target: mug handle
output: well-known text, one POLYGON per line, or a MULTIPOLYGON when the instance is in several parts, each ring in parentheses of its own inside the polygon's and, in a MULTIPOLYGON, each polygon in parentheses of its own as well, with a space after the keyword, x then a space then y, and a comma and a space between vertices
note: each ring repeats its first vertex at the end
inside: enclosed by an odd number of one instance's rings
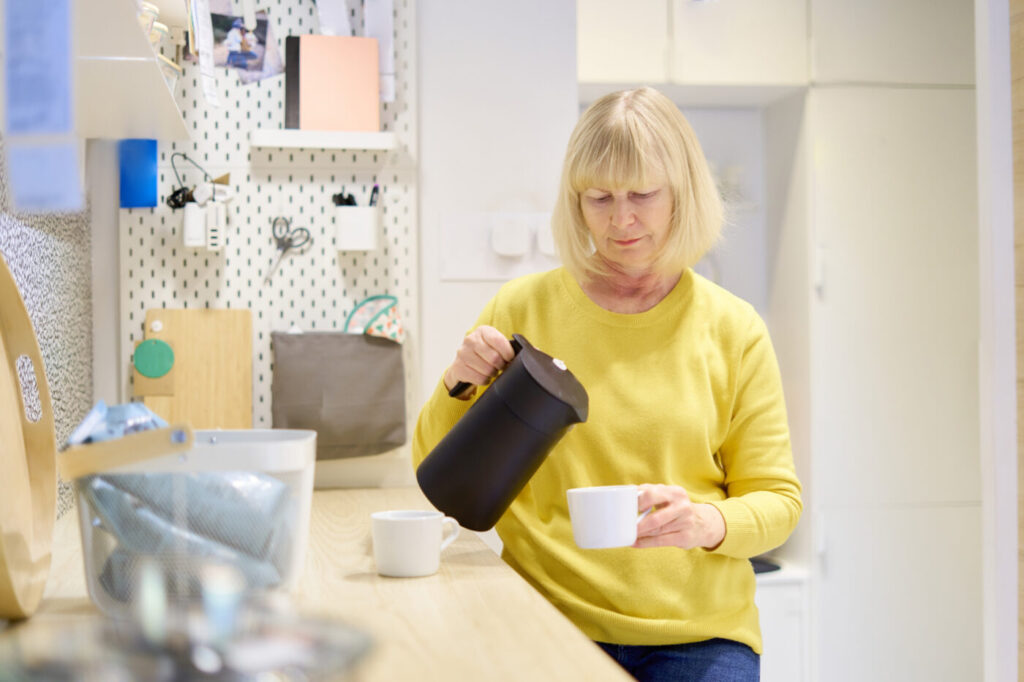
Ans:
POLYGON ((442 551, 452 543, 458 537, 460 530, 459 524, 453 517, 445 516, 442 521, 442 527, 450 525, 452 529, 450 533, 444 535, 440 548, 442 551))
MULTIPOLYGON (((636 520, 637 525, 654 509, 654 505, 652 505, 639 514, 636 520)), ((642 491, 638 490, 637 493, 638 501, 642 491)))

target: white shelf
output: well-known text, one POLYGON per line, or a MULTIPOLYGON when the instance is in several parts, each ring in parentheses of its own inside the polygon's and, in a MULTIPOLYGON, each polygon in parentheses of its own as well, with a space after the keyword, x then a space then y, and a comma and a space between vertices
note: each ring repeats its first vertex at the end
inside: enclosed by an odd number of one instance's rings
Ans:
POLYGON ((111 59, 79 57, 76 61, 77 84, 77 134, 84 139, 100 138, 111 139, 140 138, 166 140, 189 140, 190 136, 170 90, 155 59, 137 58, 111 59))
POLYGON ((318 131, 291 129, 255 129, 250 132, 250 145, 257 147, 336 149, 367 150, 394 150, 397 146, 397 138, 393 132, 375 132, 318 131))
POLYGON ((168 140, 189 140, 189 134, 173 95, 164 78, 155 53, 136 19, 134 3, 130 0, 98 0, 76 8, 76 96, 77 134, 83 138, 144 138, 168 140))

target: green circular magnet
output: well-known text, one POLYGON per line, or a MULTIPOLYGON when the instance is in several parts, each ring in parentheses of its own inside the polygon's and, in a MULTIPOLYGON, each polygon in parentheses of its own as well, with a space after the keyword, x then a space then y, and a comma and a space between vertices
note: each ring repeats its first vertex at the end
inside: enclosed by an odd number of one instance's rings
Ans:
POLYGON ((156 339, 150 339, 142 342, 136 347, 134 355, 134 366, 139 373, 148 378, 159 378, 167 374, 174 365, 174 353, 171 347, 166 342, 156 339))

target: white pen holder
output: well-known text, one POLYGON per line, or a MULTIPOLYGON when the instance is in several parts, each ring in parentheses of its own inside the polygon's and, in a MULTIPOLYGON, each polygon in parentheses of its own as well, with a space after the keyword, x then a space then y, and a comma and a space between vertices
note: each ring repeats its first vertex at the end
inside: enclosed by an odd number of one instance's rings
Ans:
POLYGON ((336 214, 335 248, 339 251, 369 251, 376 250, 378 246, 379 220, 379 206, 343 206, 335 206, 336 214))

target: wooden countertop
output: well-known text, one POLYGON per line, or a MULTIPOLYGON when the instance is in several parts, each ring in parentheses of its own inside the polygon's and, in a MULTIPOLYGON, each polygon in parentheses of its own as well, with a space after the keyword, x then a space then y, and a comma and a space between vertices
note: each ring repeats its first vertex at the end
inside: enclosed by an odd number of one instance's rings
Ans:
MULTIPOLYGON (((371 634, 375 647, 351 674, 351 679, 362 681, 407 680, 428 681, 555 679, 624 680, 631 678, 488 548, 477 535, 463 528, 458 539, 443 553, 440 571, 433 576, 407 579, 384 578, 376 574, 370 536, 370 512, 387 509, 431 509, 429 504, 417 488, 323 490, 314 492, 309 548, 305 570, 295 597, 304 611, 338 618, 371 634)), ((96 612, 87 596, 76 513, 69 513, 57 523, 52 567, 41 609, 34 618, 67 617, 96 612)))

